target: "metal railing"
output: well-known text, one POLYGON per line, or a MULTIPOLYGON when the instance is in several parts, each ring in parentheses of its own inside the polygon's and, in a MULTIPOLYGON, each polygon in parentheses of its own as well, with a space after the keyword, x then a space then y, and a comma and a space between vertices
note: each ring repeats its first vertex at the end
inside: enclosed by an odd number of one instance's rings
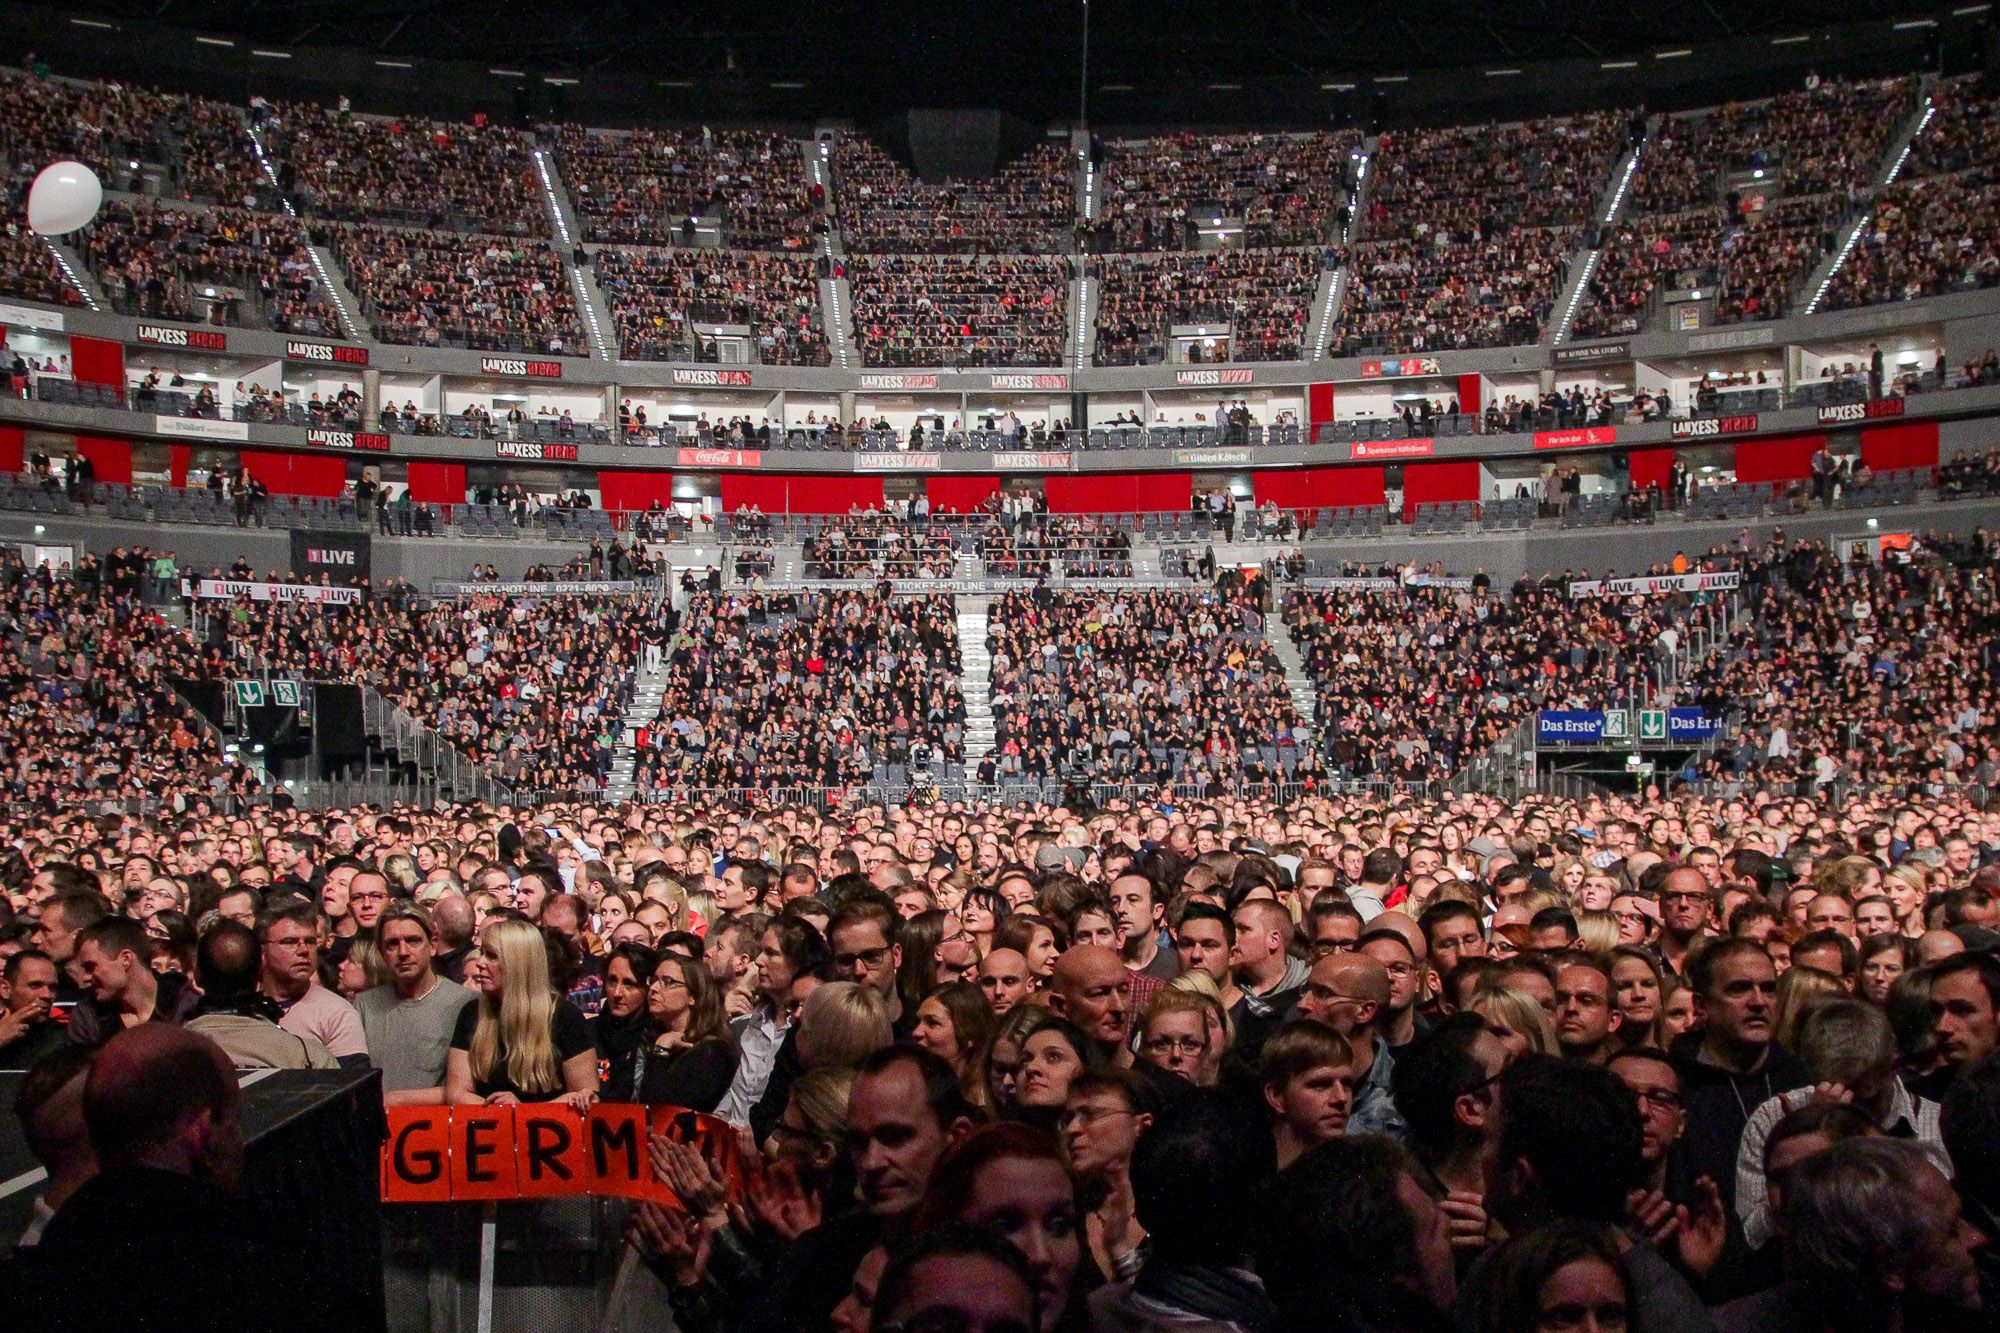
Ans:
POLYGON ((366 791, 389 790, 405 793, 400 797, 366 797, 373 800, 398 799, 427 804, 439 801, 483 801, 494 806, 515 801, 514 793, 484 766, 464 753, 455 743, 367 685, 361 686, 365 733, 379 738, 384 754, 393 753, 400 765, 414 765, 411 780, 401 782, 386 776, 353 783, 333 782, 305 784, 305 797, 322 806, 341 805, 339 794, 348 787, 366 791))
MULTIPOLYGON (((1062 781, 983 784, 972 781, 917 778, 903 786, 870 782, 841 787, 785 786, 764 788, 636 787, 630 799, 636 803, 752 808, 806 807, 825 812, 876 804, 897 805, 943 800, 1003 804, 1072 804, 1080 799, 1101 806, 1113 800, 1154 803, 1165 797, 1180 803, 1211 799, 1208 785, 1195 783, 1129 784, 1082 781, 1062 781)), ((1385 803, 1400 798, 1431 799, 1439 790, 1436 782, 1360 780, 1334 776, 1317 782, 1238 782, 1221 784, 1225 795, 1233 799, 1266 800, 1283 806, 1310 797, 1366 797, 1385 803)), ((604 804, 608 800, 600 789, 538 789, 513 792, 512 800, 526 807, 553 804, 604 804)))

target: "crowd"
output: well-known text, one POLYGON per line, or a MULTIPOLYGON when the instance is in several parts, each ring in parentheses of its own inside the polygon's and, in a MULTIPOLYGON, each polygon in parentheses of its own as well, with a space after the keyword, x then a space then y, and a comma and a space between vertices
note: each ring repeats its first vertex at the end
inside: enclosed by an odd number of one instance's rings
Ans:
POLYGON ((451 229, 539 240, 551 233, 542 185, 526 135, 479 118, 473 123, 353 115, 343 101, 336 109, 305 103, 277 103, 259 126, 282 188, 304 214, 337 221, 451 229))
POLYGON ((1284 777, 1263 751, 1302 747, 1301 724, 1274 651, 1263 638, 1258 588, 1237 579, 1215 592, 1034 589, 1007 593, 991 606, 987 639, 998 773, 1146 784, 1174 781, 1205 787, 1212 783, 1281 781, 1284 777))
POLYGON ((1818 786, 1827 784, 1921 782, 1934 788, 1987 787, 2000 780, 2000 664, 1990 647, 2000 616, 1992 585, 1996 554, 1993 538, 1982 531, 1965 541, 1926 533, 1908 560, 1876 565, 1845 565, 1822 544, 1770 545, 1749 562, 1750 611, 1717 658, 1685 683, 1687 693, 1708 708, 1740 712, 1730 743, 1709 760, 1705 777, 1818 786))
POLYGON ((1071 267, 1068 259, 1030 255, 974 258, 859 254, 850 259, 856 337, 867 365, 921 367, 1052 366, 1063 362, 1071 267))
POLYGON ((658 717, 639 739, 638 790, 653 800, 700 788, 757 791, 796 786, 845 787, 869 782, 878 765, 924 766, 962 759, 964 708, 959 686, 959 653, 952 597, 890 598, 868 588, 727 597, 700 591, 690 600, 667 654, 668 681, 658 717))
POLYGON ((1078 184, 1076 155, 1065 145, 1047 143, 1035 146, 985 180, 946 180, 932 185, 912 176, 899 162, 865 138, 846 134, 834 141, 833 162, 842 232, 850 250, 873 253, 1050 255, 1061 250, 1075 221, 1078 184))
POLYGON ((1364 235, 1373 240, 1402 239, 1422 246, 1437 245, 1440 232, 1459 238, 1490 234, 1499 229, 1579 228, 1586 224, 1607 181, 1628 124, 1622 115, 1606 112, 1565 119, 1534 120, 1507 126, 1487 124, 1384 133, 1377 151, 1364 235))
POLYGON ((1300 360, 1321 270, 1318 253, 1299 250, 1230 250, 1199 254, 1112 255, 1093 261, 1092 272, 1099 285, 1095 363, 1101 366, 1164 362, 1175 326, 1222 325, 1230 340, 1227 359, 1238 361, 1300 360))
MULTIPOLYGON (((218 680, 262 672, 303 680, 331 680, 365 684, 431 727, 515 790, 595 790, 608 771, 641 646, 672 613, 643 598, 570 595, 516 599, 473 595, 420 608, 404 597, 377 597, 346 605, 321 603, 244 604, 245 614, 219 617, 224 638, 186 647, 182 674, 218 680)), ((603 577, 605 555, 600 550, 594 576, 603 577)))
POLYGON ((1042 516, 1029 523, 1019 516, 1036 511, 1025 495, 1014 499, 1011 519, 1004 510, 997 510, 976 538, 976 548, 988 576, 1006 577, 1129 578, 1133 573, 1132 537, 1107 520, 1081 515, 1046 515, 1044 499, 1042 516))
POLYGON ((0 226, 0 288, 7 296, 59 306, 80 306, 84 304, 83 295, 70 282, 46 241, 27 227, 25 205, 10 205, 4 212, 4 226, 0 226))
POLYGON ((208 323, 265 323, 279 331, 340 335, 338 310, 316 279, 304 230, 290 217, 228 209, 185 210, 112 201, 102 206, 95 221, 75 241, 76 249, 118 310, 133 315, 208 323), (216 299, 216 289, 234 289, 243 299, 216 299))
POLYGON ((1242 226, 1244 244, 1251 247, 1318 246, 1337 241, 1348 219, 1348 203, 1357 182, 1355 156, 1362 140, 1351 131, 1298 134, 1172 135, 1148 139, 1115 140, 1106 147, 1098 174, 1098 218, 1086 234, 1090 250, 1104 253, 1193 249, 1193 228, 1202 216, 1242 226))
POLYGON ((2000 254, 1992 240, 2000 219, 2000 180, 1979 164, 1978 149, 2000 130, 2000 99, 1981 94, 1975 75, 1941 84, 1932 95, 1933 110, 1929 124, 1913 140, 1904 172, 1878 198, 1853 250, 1835 274, 1824 301, 1825 308, 1838 309, 1987 288, 2000 283, 2000 254))
POLYGON ((1392 590, 1300 589, 1286 594, 1284 620, 1318 693, 1319 725, 1330 767, 1336 775, 1380 782, 1433 782, 1455 772, 1538 711, 1632 706, 1658 656, 1663 632, 1684 638, 1691 620, 1719 615, 1711 598, 1698 605, 1676 598, 1653 598, 1633 607, 1567 598, 1566 579, 1520 580, 1505 598, 1494 593, 1482 570, 1469 588, 1401 587, 1392 590))
POLYGON ((334 255, 379 341, 430 346, 462 346, 479 350, 586 355, 587 346, 562 257, 546 242, 470 236, 448 231, 355 226, 339 228, 332 238, 334 255))
POLYGON ((17 550, 0 551, 0 674, 4 674, 6 705, 0 716, 0 750, 6 758, 5 800, 50 810, 79 799, 140 799, 174 792, 210 796, 249 791, 256 783, 249 771, 223 755, 215 737, 167 683, 185 638, 141 598, 160 561, 177 584, 173 555, 119 547, 100 560, 87 555, 68 580, 54 578, 46 566, 25 568, 17 550))
POLYGON ((542 128, 542 138, 555 144, 572 205, 589 241, 662 246, 685 234, 689 219, 721 219, 729 246, 742 249, 802 249, 810 246, 817 209, 803 181, 799 144, 782 135, 752 130, 656 130, 602 131, 567 124, 542 128))
MULTIPOLYGON (((951 526, 930 523, 884 511, 841 518, 802 543, 801 562, 808 579, 951 578, 956 571, 957 539, 951 526)), ((737 517, 738 531, 743 529, 743 515, 737 517)))
POLYGON ((0 73, 0 149, 6 175, 24 183, 55 161, 73 159, 89 165, 107 189, 140 189, 145 165, 160 167, 168 194, 252 208, 269 187, 256 162, 240 110, 224 102, 139 88, 112 81, 82 82, 8 70, 0 73))
POLYGON ((1573 229, 1545 230, 1500 229, 1487 236, 1456 236, 1440 227, 1424 242, 1405 239, 1366 242, 1352 248, 1349 283, 1331 340, 1330 356, 1348 357, 1377 352, 1415 352, 1525 344, 1535 342, 1568 278, 1567 254, 1577 238, 1573 229))
POLYGON ((618 328, 625 359, 704 359, 704 341, 693 324, 748 325, 763 364, 828 365, 829 355, 820 309, 817 273, 810 259, 786 255, 704 249, 652 250, 601 248, 595 254, 595 275, 618 328))
POLYGON ((1717 288, 1717 323, 1783 318, 1804 279, 1833 248, 1835 230, 1871 189, 1893 135, 1909 111, 1913 85, 1906 78, 1871 81, 1828 80, 1757 103, 1731 103, 1710 112, 1665 118, 1642 148, 1621 223, 1605 244, 1587 301, 1579 308, 1573 337, 1633 332, 1647 316, 1659 290, 1717 288))
POLYGON ((1848 1333, 1974 1329, 2000 1275, 1981 1245, 1997 1214, 2000 826, 1959 802, 1703 800, 1636 799, 1241 802, 1001 810, 928 805, 827 817, 803 808, 547 806, 531 822, 475 807, 93 821, 64 808, 13 817, 6 865, 5 1062, 32 1070, 17 1109, 48 1174, 31 1234, 0 1274, 13 1309, 122 1312, 158 1295, 101 1278, 127 1199, 175 1197, 201 1207, 217 1238, 175 1277, 216 1302, 278 1286, 269 1244, 228 1229, 239 1101, 229 1067, 377 1067, 390 1104, 639 1101, 712 1112, 743 1128, 740 1184, 717 1154, 655 1138, 649 1160, 684 1206, 634 1205, 626 1240, 658 1282, 638 1313, 687 1330, 833 1328, 1364 1330, 1824 1329, 1848 1333))

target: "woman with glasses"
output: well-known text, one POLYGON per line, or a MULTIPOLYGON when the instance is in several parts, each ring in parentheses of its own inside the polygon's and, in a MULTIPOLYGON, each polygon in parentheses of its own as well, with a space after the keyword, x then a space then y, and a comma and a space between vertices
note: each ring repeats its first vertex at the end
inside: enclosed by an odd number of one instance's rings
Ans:
POLYGON ((1130 1173, 1131 1158, 1140 1138, 1154 1121, 1160 1099, 1151 1085, 1133 1070, 1111 1070, 1081 1073, 1073 1081, 1059 1126, 1064 1150, 1076 1185, 1090 1256, 1100 1271, 1125 1280, 1137 1274, 1146 1233, 1136 1220, 1130 1173))
POLYGON ((634 1052, 632 1077, 633 1099, 649 1105, 671 1105, 710 1114, 728 1090, 737 1066, 737 1054, 729 1031, 720 991, 703 963, 675 955, 661 955, 648 981, 646 996, 649 1036, 634 1052))
POLYGON ((1161 991, 1148 1005, 1140 1026, 1139 1058, 1150 1066, 1198 1087, 1215 1086, 1222 1052, 1216 1045, 1218 1002, 1193 990, 1171 986, 1161 991))

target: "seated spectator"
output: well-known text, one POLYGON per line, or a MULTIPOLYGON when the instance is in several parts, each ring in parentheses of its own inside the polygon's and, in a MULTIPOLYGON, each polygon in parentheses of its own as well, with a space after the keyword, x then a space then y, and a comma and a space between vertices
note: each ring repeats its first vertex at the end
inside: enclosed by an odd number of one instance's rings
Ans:
POLYGON ((1243 225, 1245 243, 1252 247, 1313 247, 1338 240, 1356 182, 1355 156, 1362 142, 1354 131, 1212 135, 1182 133, 1147 139, 1115 139, 1106 150, 1097 181, 1102 198, 1088 237, 1090 250, 1101 253, 1191 249, 1194 216, 1203 211, 1243 225))
POLYGON ((1321 270, 1318 255, 1307 251, 1231 250, 1200 255, 1128 255, 1098 259, 1091 268, 1100 283, 1095 364, 1105 366, 1155 363, 1167 359, 1168 338, 1173 327, 1191 325, 1225 325, 1229 331, 1228 361, 1299 360, 1321 270))

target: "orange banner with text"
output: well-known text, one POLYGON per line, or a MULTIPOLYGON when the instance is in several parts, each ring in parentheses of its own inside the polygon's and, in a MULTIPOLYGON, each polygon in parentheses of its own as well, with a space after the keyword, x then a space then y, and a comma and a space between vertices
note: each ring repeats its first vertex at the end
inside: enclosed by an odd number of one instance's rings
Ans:
POLYGON ((560 1102, 506 1106, 425 1106, 388 1108, 389 1137, 383 1148, 381 1198, 386 1204, 518 1199, 584 1195, 610 1195, 681 1207, 675 1193, 655 1176, 647 1144, 650 1133, 697 1148, 717 1171, 733 1199, 741 1196, 742 1173, 735 1128, 718 1118, 677 1107, 597 1103, 585 1117, 560 1102))

